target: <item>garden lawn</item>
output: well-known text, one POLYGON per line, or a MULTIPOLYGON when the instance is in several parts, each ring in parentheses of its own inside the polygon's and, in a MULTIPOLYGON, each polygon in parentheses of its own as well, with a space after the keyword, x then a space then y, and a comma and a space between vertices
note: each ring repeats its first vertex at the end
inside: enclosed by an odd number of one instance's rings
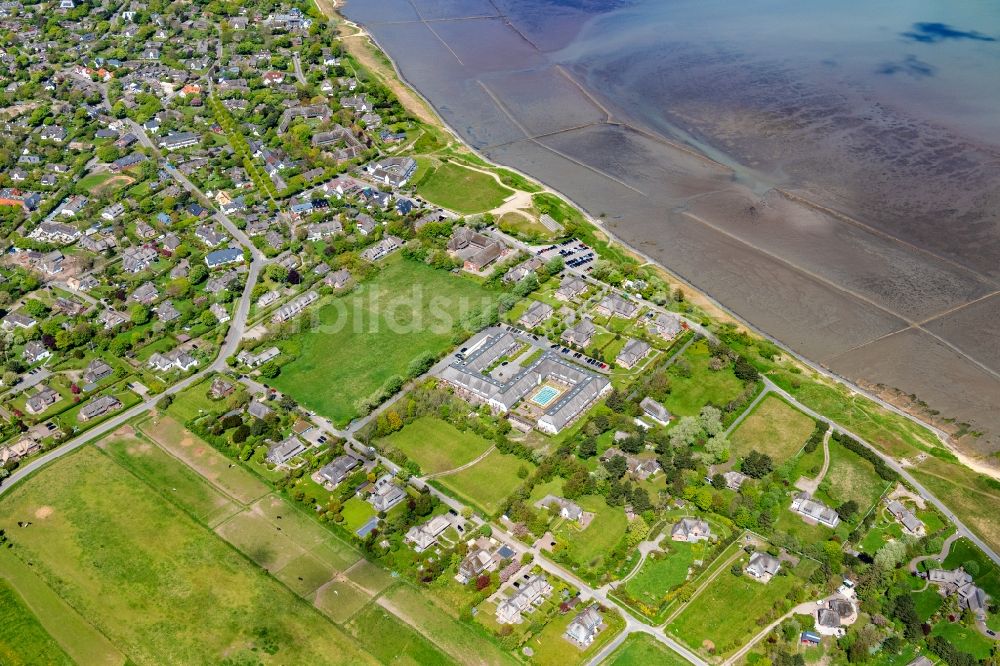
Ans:
POLYGON ((534 652, 531 662, 540 666, 568 666, 587 663, 623 629, 623 621, 614 609, 603 613, 607 626, 598 634, 592 644, 583 649, 566 639, 564 635, 569 625, 580 611, 585 609, 587 605, 580 605, 573 611, 563 614, 556 614, 537 635, 530 639, 527 644, 534 652))
POLYGON ((692 344, 680 358, 686 360, 691 369, 691 377, 685 377, 679 369, 676 362, 668 369, 672 389, 664 404, 671 413, 680 416, 696 416, 703 406, 710 403, 720 408, 741 395, 744 385, 734 374, 731 366, 718 371, 710 370, 708 366, 711 358, 706 340, 701 340, 692 344))
POLYGON ((473 505, 491 516, 495 514, 509 495, 524 482, 518 475, 518 470, 523 466, 530 473, 534 471, 535 466, 531 463, 511 455, 494 450, 478 463, 460 472, 440 477, 434 481, 459 500, 473 505))
MULTIPOLYGON (((777 605, 780 609, 779 615, 786 611, 786 601, 792 588, 804 581, 815 567, 815 562, 803 559, 797 569, 798 575, 776 576, 766 584, 759 583, 746 575, 735 577, 728 571, 723 571, 701 593, 668 627, 669 631, 683 640, 687 645, 707 655, 707 642, 714 643, 714 655, 724 655, 736 650, 760 630, 758 620, 766 615, 777 605)), ((746 565, 746 557, 740 562, 746 565)))
POLYGON ((17 592, 4 580, 0 578, 0 663, 11 666, 35 664, 64 665, 70 666, 74 663, 58 644, 45 630, 17 592))
POLYGON ((688 662, 650 635, 642 633, 633 633, 603 662, 601 666, 687 666, 688 662))
POLYGON ((752 450, 767 454, 779 465, 800 450, 814 430, 814 423, 813 419, 792 407, 776 396, 770 395, 759 403, 752 413, 744 419, 730 436, 731 451, 734 458, 742 458, 752 450))
POLYGON ((983 635, 974 627, 969 627, 957 622, 953 623, 945 620, 935 625, 931 633, 945 638, 954 646, 961 651, 971 654, 979 661, 990 657, 993 641, 983 635))
POLYGON ((469 214, 485 212, 498 207, 504 200, 512 195, 514 191, 500 184, 493 176, 451 163, 443 163, 428 168, 416 184, 416 193, 430 202, 462 214, 469 214))
POLYGON ((352 497, 343 504, 342 511, 344 518, 344 525, 350 530, 352 534, 363 526, 372 518, 377 515, 371 504, 358 497, 352 497))
POLYGON ((671 551, 663 556, 649 556, 638 573, 626 582, 625 589, 631 596, 655 607, 668 592, 684 583, 687 578, 689 569, 694 559, 691 544, 683 542, 671 542, 664 545, 671 551))
POLYGON ((421 417, 380 441, 382 447, 389 446, 399 450, 412 460, 418 463, 424 474, 434 474, 457 468, 472 461, 490 448, 492 444, 488 441, 472 431, 461 431, 448 422, 432 417, 421 417))
POLYGON ((11 530, 18 520, 31 520, 31 529, 16 530, 15 553, 21 561, 32 561, 34 573, 56 587, 62 597, 137 664, 220 662, 225 659, 271 663, 366 663, 372 659, 323 616, 234 552, 210 532, 97 450, 85 447, 61 459, 16 488, 0 501, 1 527, 11 530))
POLYGON ((322 326, 314 326, 283 344, 287 347, 297 347, 295 360, 282 367, 280 376, 270 381, 275 387, 296 399, 299 403, 344 425, 359 415, 357 401, 374 393, 392 376, 406 376, 410 361, 424 353, 441 354, 453 346, 454 328, 464 310, 495 304, 498 295, 468 279, 396 256, 386 261, 378 275, 352 292, 321 308, 317 313, 322 326))
POLYGON ((982 588, 994 599, 1000 598, 1000 571, 986 555, 965 538, 961 538, 953 542, 943 566, 946 570, 965 566, 969 563, 976 563, 969 569, 976 569, 974 574, 976 585, 982 588))
POLYGON ((943 604, 943 598, 938 592, 936 586, 931 586, 922 591, 914 593, 913 597, 917 614, 922 622, 926 622, 943 604))

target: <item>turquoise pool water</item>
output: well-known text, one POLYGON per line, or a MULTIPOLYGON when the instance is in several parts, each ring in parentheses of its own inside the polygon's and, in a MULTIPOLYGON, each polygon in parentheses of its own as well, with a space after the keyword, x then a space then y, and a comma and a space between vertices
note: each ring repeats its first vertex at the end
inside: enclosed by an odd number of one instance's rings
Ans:
POLYGON ((532 401, 540 406, 545 407, 549 405, 559 394, 558 390, 550 386, 543 386, 531 399, 532 401))

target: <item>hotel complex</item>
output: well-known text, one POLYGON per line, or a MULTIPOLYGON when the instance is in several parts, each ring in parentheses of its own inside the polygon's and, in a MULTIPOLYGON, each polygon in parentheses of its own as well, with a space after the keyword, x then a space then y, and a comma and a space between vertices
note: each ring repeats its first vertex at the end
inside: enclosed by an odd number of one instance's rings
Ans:
MULTIPOLYGON (((496 411, 505 413, 515 411, 520 421, 528 421, 541 431, 552 434, 559 432, 612 388, 610 381, 604 376, 585 369, 548 350, 523 367, 515 359, 503 363, 511 354, 526 346, 540 347, 499 327, 491 327, 474 337, 454 355, 454 360, 440 372, 439 376, 457 389, 465 398, 487 404, 496 411)), ((529 352, 520 356, 531 357, 529 352)))

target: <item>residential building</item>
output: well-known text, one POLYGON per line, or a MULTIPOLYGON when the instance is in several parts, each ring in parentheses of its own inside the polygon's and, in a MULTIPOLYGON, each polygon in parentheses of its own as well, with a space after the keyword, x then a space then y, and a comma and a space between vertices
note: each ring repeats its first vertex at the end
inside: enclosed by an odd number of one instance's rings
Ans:
POLYGON ((129 300, 133 302, 141 303, 146 305, 150 305, 155 302, 159 295, 158 291, 153 283, 147 281, 141 285, 130 295, 129 300))
POLYGON ((282 306, 276 310, 272 317, 272 322, 279 323, 288 321, 302 312, 310 305, 318 300, 319 296, 317 292, 310 290, 282 306))
POLYGON ((369 247, 361 253, 361 257, 366 260, 372 262, 378 261, 403 246, 403 241, 399 237, 392 235, 388 235, 375 245, 369 247))
POLYGON ((137 247, 129 247, 122 251, 122 267, 125 272, 131 274, 135 274, 147 269, 150 265, 156 261, 159 256, 155 249, 145 246, 139 246, 137 247))
POLYGON ((496 617, 498 624, 518 624, 522 622, 522 613, 532 609, 536 603, 548 596, 553 590, 552 586, 542 574, 538 574, 528 577, 527 575, 515 594, 497 605, 496 617))
POLYGON ((562 282, 559 287, 554 293, 554 297, 562 301, 570 301, 582 295, 587 290, 587 283, 582 279, 575 277, 567 277, 562 282))
POLYGON ((164 323, 168 323, 175 320, 181 316, 180 311, 173 305, 172 301, 168 299, 163 301, 153 308, 159 320, 164 323))
POLYGON ((886 499, 887 509, 892 516, 901 523, 906 532, 914 536, 920 536, 924 534, 925 530, 924 525, 920 519, 907 507, 897 500, 893 499, 886 499))
POLYGON ((375 510, 379 512, 386 512, 405 499, 406 495, 404 490, 395 484, 393 474, 386 474, 376 481, 374 488, 368 500, 375 510))
POLYGON ((595 311, 602 316, 611 317, 618 317, 628 319, 634 318, 638 313, 640 308, 637 304, 624 298, 615 292, 608 295, 596 306, 595 311))
POLYGON ((221 325, 231 320, 231 317, 225 307, 219 303, 213 303, 209 309, 221 325))
POLYGON ((707 521, 694 518, 683 518, 674 525, 671 530, 671 538, 675 541, 692 542, 704 541, 709 540, 712 536, 711 528, 707 521))
POLYGON ((756 579, 766 583, 780 570, 780 559, 767 553, 755 552, 751 556, 748 564, 745 570, 747 574, 756 579))
POLYGON ((35 415, 40 414, 59 401, 60 397, 58 393, 50 387, 43 385, 39 385, 37 392, 26 400, 26 408, 29 413, 35 415))
POLYGON ((596 327, 590 319, 582 318, 573 326, 565 330, 560 338, 565 344, 575 346, 581 348, 586 348, 592 340, 596 332, 596 327))
POLYGON ((465 270, 480 272, 506 253, 507 248, 502 242, 495 240, 468 227, 460 227, 455 229, 451 238, 448 243, 448 249, 457 257, 463 260, 465 270))
POLYGON ((112 375, 114 371, 110 365, 102 359, 98 358, 91 361, 86 368, 83 375, 83 381, 87 384, 94 384, 112 375))
POLYGON ((26 344, 22 355, 26 362, 30 365, 45 359, 51 357, 51 353, 43 344, 38 341, 30 341, 26 344))
POLYGON ((15 312, 13 312, 6 315, 2 320, 2 328, 5 330, 12 330, 16 328, 24 330, 29 329, 36 325, 36 320, 29 316, 15 312))
POLYGON ((683 321, 679 316, 672 313, 659 313, 650 321, 650 329, 658 335, 668 340, 672 339, 678 335, 683 328, 683 321))
POLYGON ((527 309, 522 315, 519 320, 519 324, 525 328, 530 330, 539 326, 549 319, 554 313, 554 309, 546 303, 539 301, 533 301, 527 309))
POLYGON ((413 545, 415 552, 420 553, 430 548, 437 543, 438 538, 451 524, 447 518, 443 515, 438 515, 428 521, 422 525, 410 527, 403 540, 413 545))
POLYGON ((629 369, 634 367, 648 355, 651 349, 650 345, 643 340, 635 339, 629 339, 616 357, 616 364, 624 368, 629 369))
POLYGON ((220 376, 214 378, 209 391, 210 398, 217 400, 222 399, 232 394, 235 390, 235 384, 220 376))
POLYGON ((723 475, 727 488, 734 491, 738 491, 742 485, 749 477, 735 470, 731 470, 724 473, 723 475))
POLYGON ((323 283, 328 286, 335 289, 340 289, 348 285, 351 279, 351 273, 346 269, 341 269, 339 270, 328 274, 323 278, 323 283))
POLYGON ((244 255, 242 250, 237 248, 226 248, 209 252, 205 257, 205 262, 209 269, 213 269, 233 263, 242 263, 244 260, 244 255))
POLYGON ((256 368, 263 364, 276 358, 280 355, 280 350, 276 347, 272 346, 256 354, 250 352, 246 350, 240 352, 237 356, 237 360, 251 368, 256 368))
POLYGON ((189 370, 197 365, 197 360, 192 356, 186 352, 175 349, 165 354, 155 353, 149 358, 148 365, 153 369, 163 372, 175 369, 185 372, 189 370))
POLYGON ((78 419, 82 421, 90 420, 104 415, 121 408, 123 404, 114 396, 106 395, 91 400, 81 409, 78 415, 78 419))
POLYGON ((286 465, 289 461, 305 452, 306 448, 305 444, 297 437, 293 435, 271 446, 269 449, 266 457, 267 461, 275 465, 286 465))
POLYGON ((647 396, 640 401, 640 406, 644 414, 661 425, 667 426, 672 418, 670 413, 662 404, 647 396))
POLYGON ((323 481, 325 485, 331 489, 335 487, 345 480, 354 470, 361 466, 361 461, 357 458, 347 453, 336 458, 318 471, 318 475, 323 481))
POLYGON ((164 148, 168 151, 173 151, 197 145, 200 140, 199 135, 193 132, 174 132, 160 139, 158 146, 164 148))
POLYGON ((262 402, 256 399, 252 399, 247 406, 247 413, 256 418, 263 420, 273 413, 273 410, 262 402))
POLYGON ((591 605, 577 615, 570 623, 565 632, 565 637, 569 640, 584 648, 592 644, 596 637, 604 626, 603 618, 596 605, 591 605))
POLYGON ((125 323, 129 320, 127 316, 114 310, 106 309, 98 317, 99 322, 103 324, 104 329, 112 329, 125 323))
POLYGON ((811 498, 810 494, 806 492, 800 492, 795 495, 791 506, 791 510, 803 516, 806 520, 818 523, 834 529, 840 523, 840 518, 836 511, 828 507, 823 503, 811 498))

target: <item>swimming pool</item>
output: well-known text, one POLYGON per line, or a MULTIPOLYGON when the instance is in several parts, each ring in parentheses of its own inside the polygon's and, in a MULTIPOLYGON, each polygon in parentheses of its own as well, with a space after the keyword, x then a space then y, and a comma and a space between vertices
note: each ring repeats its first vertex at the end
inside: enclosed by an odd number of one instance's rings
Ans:
POLYGON ((542 407, 546 407, 559 395, 560 391, 551 386, 543 386, 531 399, 531 401, 542 407))

